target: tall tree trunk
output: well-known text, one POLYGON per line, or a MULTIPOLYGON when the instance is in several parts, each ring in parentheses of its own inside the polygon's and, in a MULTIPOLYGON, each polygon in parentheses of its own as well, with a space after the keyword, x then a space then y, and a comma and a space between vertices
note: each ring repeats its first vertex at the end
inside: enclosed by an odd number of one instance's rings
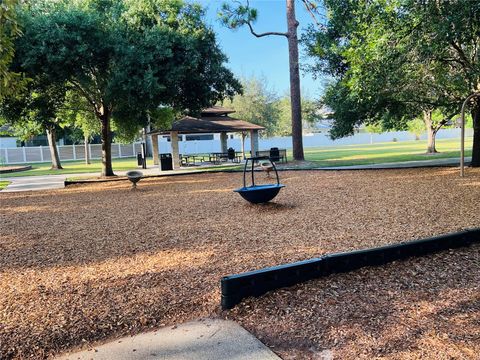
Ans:
POLYGON ((473 121, 473 141, 472 154, 472 158, 471 167, 480 167, 480 100, 477 99, 474 107, 471 112, 473 121))
POLYGON ((292 124, 292 132, 293 158, 296 160, 304 160, 303 142, 302 135, 301 100, 300 87, 299 64, 297 29, 299 24, 295 16, 295 0, 286 0, 287 6, 288 43, 289 55, 290 83, 291 106, 292 124))
POLYGON ((437 153, 435 142, 436 134, 438 130, 433 126, 432 119, 432 111, 428 110, 424 110, 423 113, 423 117, 424 121, 427 131, 427 152, 428 154, 432 154, 437 153))
POLYGON ((84 136, 84 146, 85 158, 85 162, 88 166, 90 163, 90 159, 89 144, 89 140, 88 136, 84 136))
POLYGON ((437 131, 435 128, 431 127, 430 126, 427 130, 427 153, 429 154, 433 154, 438 153, 438 152, 436 148, 436 137, 437 131))
POLYGON ((50 151, 52 164, 51 169, 64 169, 62 168, 60 160, 56 143, 56 133, 55 128, 56 127, 52 126, 46 128, 46 131, 49 148, 50 151))
POLYGON ((101 124, 101 130, 102 152, 102 170, 101 175, 102 177, 115 176, 112 166, 111 149, 111 140, 110 119, 110 115, 108 110, 104 110, 100 116, 101 124))

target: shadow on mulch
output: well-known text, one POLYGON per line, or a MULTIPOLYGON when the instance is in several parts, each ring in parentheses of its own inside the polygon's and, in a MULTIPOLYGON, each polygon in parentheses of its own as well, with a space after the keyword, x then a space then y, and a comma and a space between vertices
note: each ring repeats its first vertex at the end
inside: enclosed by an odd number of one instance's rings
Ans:
MULTIPOLYGON (((153 326, 167 325, 209 315, 224 316, 219 310, 220 298, 219 283, 222 276, 315 257, 327 252, 345 251, 431 236, 478 225, 478 173, 473 172, 467 183, 448 170, 414 170, 410 171, 346 172, 291 172, 282 177, 288 185, 269 206, 253 207, 231 191, 242 183, 242 174, 218 174, 142 180, 137 191, 131 191, 129 182, 104 183, 36 193, 1 193, 0 276, 0 358, 5 358, 4 354, 27 354, 39 359, 52 352, 87 342, 138 332, 153 326)), ((392 327, 404 314, 414 316, 415 306, 423 306, 411 291, 430 286, 425 280, 420 288, 413 285, 427 273, 435 284, 439 268, 452 273, 457 282, 446 281, 457 298, 450 305, 469 300, 470 288, 478 283, 478 261, 467 264, 455 256, 449 265, 436 260, 437 270, 424 262, 415 274, 408 272, 417 267, 416 262, 402 263, 385 274, 381 268, 332 277, 309 289, 314 282, 246 302, 240 309, 248 309, 240 320, 268 343, 280 347, 297 341, 324 349, 332 347, 361 352, 350 337, 369 350, 377 346, 389 347, 388 334, 408 334, 406 328, 399 332, 392 327), (369 342, 372 337, 379 337, 379 342, 369 342), (452 269, 456 260, 460 269, 452 269)), ((447 296, 433 287, 428 298, 432 303, 436 296, 447 296)), ((433 323, 424 328, 436 329, 433 323)), ((411 329, 419 327, 412 322, 411 329)))
POLYGON ((366 268, 350 273, 334 275, 270 293, 258 299, 251 298, 230 312, 229 316, 238 321, 284 358, 317 359, 321 351, 331 350, 334 358, 344 359, 371 358, 433 358, 437 359, 458 358, 474 359, 480 348, 480 270, 478 266, 480 259, 480 244, 471 247, 452 250, 425 257, 393 263, 382 267, 366 268))

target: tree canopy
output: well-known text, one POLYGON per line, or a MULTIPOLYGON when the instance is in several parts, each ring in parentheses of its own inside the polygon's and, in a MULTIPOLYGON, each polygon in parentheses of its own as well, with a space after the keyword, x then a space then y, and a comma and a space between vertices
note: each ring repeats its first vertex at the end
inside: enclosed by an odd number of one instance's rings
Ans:
MULTIPOLYGON (((275 131, 275 135, 280 136, 290 136, 292 133, 291 124, 292 120, 291 115, 291 105, 289 96, 284 96, 277 101, 277 106, 279 113, 279 119, 275 131)), ((303 96, 301 97, 302 122, 303 129, 307 130, 315 128, 315 123, 321 119, 319 104, 315 101, 303 96)))
MULTIPOLYGON (((244 90, 242 94, 235 95, 233 99, 225 101, 222 105, 233 108, 236 112, 233 116, 243 120, 264 126, 265 130, 262 135, 267 137, 276 136, 290 136, 292 132, 291 122, 292 124, 291 103, 288 93, 281 96, 269 87, 267 80, 261 77, 250 76, 252 77, 240 79, 244 90)), ((320 117, 318 114, 318 104, 314 101, 303 97, 301 98, 302 110, 303 128, 308 128, 313 126, 320 117)))
MULTIPOLYGON (((304 39, 309 53, 317 59, 311 70, 331 76, 333 80, 326 92, 323 100, 336 114, 332 137, 339 137, 351 134, 357 124, 381 122, 385 128, 404 128, 408 121, 424 112, 428 118, 434 110, 440 110, 444 117, 437 126, 432 125, 432 131, 446 123, 458 112, 462 101, 472 92, 479 88, 480 81, 478 50, 480 42, 480 6, 478 2, 421 2, 410 0, 377 0, 368 2, 349 0, 325 0, 329 20, 323 29, 311 29, 304 39)), ((474 144, 474 164, 476 160, 475 150, 480 144, 480 134, 476 130, 474 144)), ((478 113, 478 103, 472 103, 472 112, 478 113)))
POLYGON ((32 77, 42 75, 52 84, 60 84, 84 99, 101 125, 103 170, 102 176, 114 175, 111 165, 111 120, 120 129, 145 125, 148 120, 147 114, 161 106, 167 106, 181 112, 196 113, 202 108, 233 95, 241 90, 241 86, 224 64, 227 59, 217 45, 214 32, 203 21, 203 11, 199 5, 187 4, 181 1, 147 0, 138 1, 126 0, 78 0, 73 2, 65 1, 54 2, 42 1, 24 7, 20 17, 24 30, 24 35, 16 40, 15 68, 32 77))
POLYGON ((42 75, 37 75, 29 80, 22 88, 17 90, 16 92, 4 97, 0 103, 0 114, 8 123, 13 125, 21 139, 25 140, 29 137, 43 133, 47 134, 53 169, 62 169, 56 146, 56 131, 62 121, 60 114, 63 108, 66 93, 65 88, 62 83, 51 83, 48 78, 42 75))
POLYGON ((26 79, 22 78, 21 74, 11 71, 9 67, 14 55, 15 49, 14 42, 17 37, 21 35, 21 31, 17 19, 18 0, 2 0, 0 7, 0 100, 5 96, 16 92, 24 86, 26 79))
POLYGON ((231 100, 224 101, 224 106, 233 108, 236 111, 235 116, 243 120, 264 126, 265 130, 262 135, 269 137, 275 135, 277 126, 279 119, 279 112, 277 107, 278 97, 275 92, 271 90, 268 86, 266 79, 262 78, 250 77, 252 78, 243 78, 241 81, 243 89, 243 94, 238 94, 231 100))

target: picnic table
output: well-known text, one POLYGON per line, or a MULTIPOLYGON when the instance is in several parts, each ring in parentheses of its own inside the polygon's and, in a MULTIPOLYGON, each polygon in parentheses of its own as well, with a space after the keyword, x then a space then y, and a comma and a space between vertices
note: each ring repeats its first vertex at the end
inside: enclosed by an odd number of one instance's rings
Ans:
POLYGON ((184 155, 180 155, 181 163, 182 166, 195 166, 198 164, 195 162, 199 161, 200 163, 204 161, 204 157, 202 155, 194 154, 182 154, 184 155))
MULTIPOLYGON (((211 162, 215 164, 218 164, 222 161, 227 161, 231 158, 229 158, 229 153, 227 152, 211 152, 213 153, 209 153, 209 162, 211 162)), ((242 152, 235 152, 234 158, 230 160, 232 160, 232 161, 236 160, 239 163, 242 158, 242 152)))

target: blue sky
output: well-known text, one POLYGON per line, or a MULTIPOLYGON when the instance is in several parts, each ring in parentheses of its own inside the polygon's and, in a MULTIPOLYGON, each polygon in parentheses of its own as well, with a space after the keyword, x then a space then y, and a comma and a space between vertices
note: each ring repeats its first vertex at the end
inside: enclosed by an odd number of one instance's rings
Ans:
MULTIPOLYGON (((254 37, 246 27, 234 31, 225 27, 218 22, 217 12, 223 2, 228 0, 195 0, 207 9, 206 18, 217 34, 218 41, 222 49, 229 59, 228 67, 239 77, 248 77, 252 75, 263 77, 267 80, 269 87, 276 91, 280 96, 289 92, 289 71, 287 38, 280 36, 270 36, 259 38, 254 37)), ((256 32, 276 31, 283 32, 287 31, 286 16, 286 0, 250 0, 250 6, 258 9, 258 16, 254 28, 256 32)), ((322 81, 313 79, 310 74, 301 71, 301 85, 303 94, 311 98, 318 98, 322 90, 322 81)), ((296 1, 296 17, 300 24, 299 28, 299 38, 303 29, 312 23, 312 19, 300 1, 296 1)), ((300 64, 312 60, 307 60, 300 45, 300 64)))

